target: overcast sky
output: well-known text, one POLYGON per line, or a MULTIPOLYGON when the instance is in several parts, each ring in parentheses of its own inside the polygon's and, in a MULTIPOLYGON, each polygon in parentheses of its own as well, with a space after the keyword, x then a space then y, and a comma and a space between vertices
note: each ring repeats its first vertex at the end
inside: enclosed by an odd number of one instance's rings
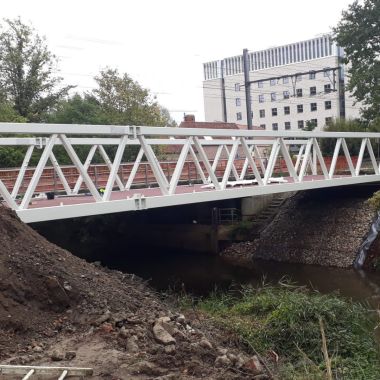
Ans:
POLYGON ((93 76, 107 66, 126 72, 141 84, 157 94, 158 101, 170 111, 172 116, 179 122, 184 113, 194 113, 199 121, 204 120, 202 85, 203 74, 202 63, 208 61, 240 54, 245 47, 252 51, 310 38, 330 31, 340 18, 342 12, 353 0, 188 0, 66 0, 62 1, 46 0, 0 0, 0 18, 12 18, 20 16, 23 21, 32 23, 39 33, 46 36, 50 50, 60 58, 59 66, 65 83, 77 85, 77 91, 82 92, 94 88, 93 76))

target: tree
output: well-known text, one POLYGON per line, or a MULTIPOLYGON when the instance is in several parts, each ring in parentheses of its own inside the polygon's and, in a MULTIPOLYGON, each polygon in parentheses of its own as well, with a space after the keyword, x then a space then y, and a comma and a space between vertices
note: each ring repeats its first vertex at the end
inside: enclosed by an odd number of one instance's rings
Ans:
POLYGON ((363 5, 356 1, 350 6, 348 10, 343 12, 342 18, 337 27, 333 29, 334 37, 337 42, 345 51, 345 63, 349 63, 348 71, 350 79, 347 88, 352 92, 356 99, 362 102, 364 106, 363 113, 363 117, 369 121, 373 120, 380 115, 380 16, 380 0, 364 0, 363 5))
POLYGON ((141 125, 162 126, 173 125, 173 121, 166 110, 159 106, 148 90, 142 87, 127 74, 120 74, 117 70, 111 69, 107 69, 100 72, 100 73, 95 79, 99 88, 93 90, 92 94, 98 102, 102 111, 102 115, 106 121, 105 124, 126 125, 141 125))
POLYGON ((48 111, 61 99, 66 96, 69 90, 73 86, 67 86, 57 89, 62 79, 54 75, 56 61, 56 57, 48 50, 45 40, 38 35, 33 28, 22 23, 20 19, 10 20, 4 20, 6 28, 0 34, 0 81, 1 95, 10 103, 19 115, 26 118, 31 121, 40 121, 44 113, 48 111))

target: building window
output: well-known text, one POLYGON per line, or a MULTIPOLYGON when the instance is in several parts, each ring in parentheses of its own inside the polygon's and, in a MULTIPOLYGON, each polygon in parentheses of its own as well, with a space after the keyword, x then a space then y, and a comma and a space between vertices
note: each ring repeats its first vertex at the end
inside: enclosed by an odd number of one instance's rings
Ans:
POLYGON ((266 128, 266 124, 260 124, 260 128, 265 130, 266 128))
POLYGON ((309 125, 314 126, 312 127, 317 127, 318 124, 317 119, 312 119, 309 121, 309 125))
POLYGON ((265 109, 264 111, 263 109, 259 111, 260 118, 264 118, 265 116, 265 109))
POLYGON ((270 86, 272 86, 276 85, 276 79, 271 79, 270 82, 270 86))
POLYGON ((236 106, 241 106, 241 99, 240 98, 236 98, 235 100, 236 102, 236 106))
POLYGON ((235 83, 235 90, 236 92, 240 91, 240 84, 239 83, 235 83))
POLYGON ((263 81, 259 81, 258 84, 258 88, 263 88, 264 86, 264 82, 263 81))
POLYGON ((331 84, 325 84, 324 87, 324 92, 326 93, 330 93, 331 91, 331 84))
POLYGON ((297 113, 303 113, 303 106, 304 105, 301 104, 297 105, 297 113))
POLYGON ((262 95, 259 95, 259 103, 264 103, 264 94, 260 94, 262 95))
POLYGON ((243 113, 240 112, 236 113, 236 117, 238 121, 241 120, 242 120, 242 114, 243 113))
POLYGON ((278 130, 278 123, 272 123, 272 130, 278 130))
POLYGON ((313 111, 317 111, 317 103, 311 103, 310 106, 310 110, 313 111))
POLYGON ((290 130, 291 128, 291 124, 288 120, 288 122, 285 122, 285 130, 290 130))
POLYGON ((302 97, 302 89, 297 89, 296 92, 296 96, 298 97, 302 97))
POLYGON ((277 108, 272 108, 271 112, 272 110, 272 116, 277 116, 277 108))
POLYGON ((289 91, 287 90, 285 91, 283 91, 283 98, 285 99, 289 99, 290 95, 289 91))
POLYGON ((326 117, 325 120, 325 124, 328 126, 332 124, 332 117, 326 117))
POLYGON ((285 106, 284 109, 284 113, 285 115, 289 115, 290 113, 290 106, 285 106))
POLYGON ((302 74, 298 74, 297 76, 296 74, 296 80, 297 82, 302 81, 302 74))
POLYGON ((316 73, 314 72, 310 72, 309 75, 309 79, 311 80, 316 79, 316 73))
POLYGON ((325 108, 326 110, 330 110, 332 107, 331 101, 325 101, 325 108))
POLYGON ((289 77, 284 77, 283 80, 283 84, 288 84, 289 82, 289 77))
POLYGON ((303 129, 304 127, 304 121, 302 120, 298 120, 298 129, 303 129))
POLYGON ((316 95, 316 87, 314 86, 312 87, 310 87, 310 96, 312 96, 316 95))
POLYGON ((276 93, 274 92, 272 93, 271 94, 271 100, 272 102, 276 101, 276 93))
POLYGON ((329 77, 330 75, 330 70, 331 72, 330 68, 325 68, 324 71, 324 77, 329 77))

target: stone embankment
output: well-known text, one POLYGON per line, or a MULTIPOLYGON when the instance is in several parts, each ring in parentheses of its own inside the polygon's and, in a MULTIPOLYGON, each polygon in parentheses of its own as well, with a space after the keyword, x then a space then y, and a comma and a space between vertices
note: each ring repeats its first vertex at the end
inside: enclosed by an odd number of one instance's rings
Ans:
POLYGON ((376 189, 343 187, 338 189, 325 189, 299 193, 288 199, 283 205, 274 219, 261 233, 259 238, 253 241, 235 244, 225 250, 221 255, 228 259, 234 261, 246 262, 256 258, 295 263, 313 264, 346 268, 352 266, 361 244, 369 230, 374 217, 374 211, 366 201, 376 189))

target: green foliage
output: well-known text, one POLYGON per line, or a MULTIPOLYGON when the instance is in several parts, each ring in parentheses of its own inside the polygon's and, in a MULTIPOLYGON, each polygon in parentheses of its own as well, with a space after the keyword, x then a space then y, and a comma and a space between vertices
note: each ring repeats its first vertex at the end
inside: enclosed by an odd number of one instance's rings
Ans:
POLYGON ((26 118, 23 117, 18 114, 14 109, 11 104, 5 101, 4 101, 0 103, 0 122, 27 122, 26 118))
POLYGON ((348 70, 350 78, 348 85, 348 89, 352 91, 356 99, 363 102, 365 109, 362 115, 368 120, 373 120, 379 116, 380 102, 380 62, 379 58, 380 52, 380 29, 379 25, 380 15, 380 2, 377 0, 365 0, 361 2, 356 1, 350 5, 348 10, 343 13, 342 18, 338 25, 334 30, 335 38, 339 46, 343 47, 345 51, 346 63, 349 63, 348 70))
POLYGON ((379 211, 380 209, 380 191, 375 191, 377 192, 373 193, 372 197, 367 200, 369 201, 367 201, 375 210, 379 211))
POLYGON ((302 129, 305 131, 313 131, 317 126, 318 125, 314 122, 310 120, 307 120, 306 122, 306 126, 302 129))
POLYGON ((373 330, 376 323, 364 306, 345 299, 337 295, 324 295, 301 288, 294 287, 288 284, 281 286, 265 286, 258 288, 247 287, 242 292, 241 297, 237 297, 230 294, 215 294, 199 303, 198 308, 213 316, 217 322, 234 331, 248 344, 264 355, 268 350, 273 350, 279 354, 284 364, 281 371, 281 379, 325 378, 324 371, 324 361, 321 349, 321 339, 319 323, 319 317, 324 321, 328 347, 335 378, 340 379, 364 380, 377 379, 380 372, 379 349, 374 337, 373 330))
POLYGON ((17 113, 31 121, 40 121, 43 114, 49 110, 60 99, 65 96, 71 87, 67 86, 57 90, 57 85, 61 82, 61 78, 54 76, 56 58, 48 49, 45 40, 38 35, 31 27, 22 23, 20 19, 10 20, 4 20, 5 27, 0 34, 0 86, 3 98, 10 102, 17 113))
MULTIPOLYGON (((370 123, 366 123, 361 121, 352 119, 348 120, 341 119, 337 119, 326 126, 325 125, 324 131, 329 132, 380 132, 380 123, 376 121, 370 123)), ((326 139, 320 139, 320 146, 323 153, 327 155, 332 155, 335 147, 336 141, 335 139, 328 138, 326 139)), ((345 139, 350 152, 353 155, 358 155, 360 149, 361 141, 360 139, 345 139)), ((377 152, 379 146, 379 141, 372 139, 371 141, 374 151, 377 152)))

